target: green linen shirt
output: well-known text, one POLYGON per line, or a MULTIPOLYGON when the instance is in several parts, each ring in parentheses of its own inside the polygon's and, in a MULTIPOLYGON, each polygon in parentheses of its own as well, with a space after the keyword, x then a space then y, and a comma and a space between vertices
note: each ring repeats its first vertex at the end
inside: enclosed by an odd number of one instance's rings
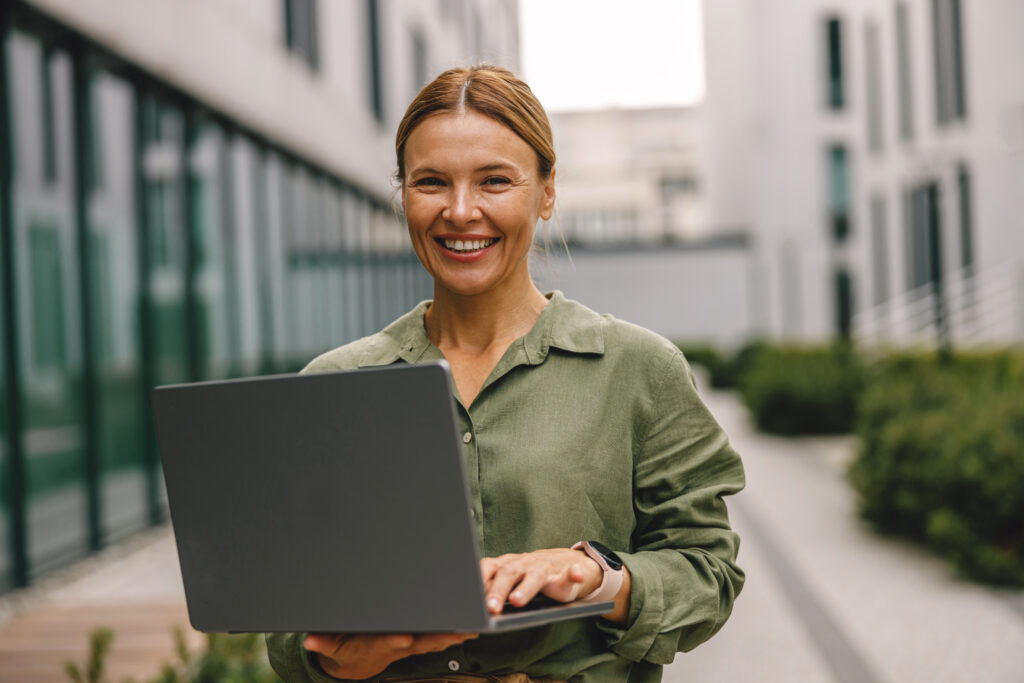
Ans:
MULTIPOLYGON (((745 485, 742 464, 726 436, 697 395, 688 364, 675 345, 647 330, 595 312, 555 291, 531 331, 511 344, 468 409, 456 395, 460 433, 470 434, 463 448, 480 546, 485 556, 571 545, 580 540, 599 540, 619 553, 632 576, 631 608, 625 626, 596 617, 482 637, 438 653, 402 659, 371 680, 383 681, 459 671, 501 674, 519 672, 581 683, 646 683, 661 680, 662 665, 709 638, 725 623, 745 576, 735 562, 740 539, 731 529, 723 496, 738 492, 745 485)), ((323 354, 302 371, 321 372, 444 358, 427 337, 423 319, 430 302, 424 302, 380 332, 323 354)), ((305 634, 267 634, 268 650, 273 667, 287 681, 330 681, 301 645, 305 634)))

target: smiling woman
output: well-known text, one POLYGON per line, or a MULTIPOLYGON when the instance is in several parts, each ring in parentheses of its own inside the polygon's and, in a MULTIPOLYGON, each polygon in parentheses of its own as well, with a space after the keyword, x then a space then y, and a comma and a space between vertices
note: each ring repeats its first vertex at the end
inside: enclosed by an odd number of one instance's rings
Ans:
POLYGON ((542 178, 533 149, 507 127, 489 117, 471 110, 431 116, 418 126, 409 137, 404 152, 408 170, 401 194, 410 236, 418 256, 435 281, 435 294, 469 296, 489 291, 493 296, 508 292, 516 295, 529 290, 542 309, 546 302, 538 290, 531 288, 527 261, 537 220, 550 218, 555 197, 553 172, 542 178))
POLYGON ((274 669, 288 681, 368 680, 623 683, 654 683, 677 651, 691 649, 714 634, 726 620, 745 577, 735 563, 739 539, 730 528, 723 496, 740 491, 745 481, 739 457, 696 394, 687 363, 677 348, 654 333, 594 312, 556 292, 543 295, 530 278, 528 259, 537 222, 551 217, 555 199, 555 156, 547 115, 526 84, 501 67, 483 66, 447 71, 423 89, 410 106, 396 136, 397 173, 410 239, 420 260, 434 281, 434 296, 378 333, 321 355, 304 372, 319 372, 446 359, 451 369, 476 528, 483 554, 481 569, 489 611, 524 607, 537 595, 563 603, 581 599, 612 602, 615 608, 599 617, 561 622, 504 634, 269 634, 268 649, 274 669))

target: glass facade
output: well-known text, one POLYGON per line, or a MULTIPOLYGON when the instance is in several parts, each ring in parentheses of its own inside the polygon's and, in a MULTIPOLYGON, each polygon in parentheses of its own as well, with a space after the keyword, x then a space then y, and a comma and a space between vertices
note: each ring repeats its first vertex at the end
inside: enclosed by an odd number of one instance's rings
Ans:
POLYGON ((150 388, 159 384, 295 371, 321 352, 374 331, 430 294, 430 282, 403 237, 404 229, 385 197, 376 197, 256 135, 141 70, 69 35, 31 8, 1 8, 0 153, 0 302, 0 591, 30 582, 35 576, 165 517, 165 500, 148 399, 150 388))

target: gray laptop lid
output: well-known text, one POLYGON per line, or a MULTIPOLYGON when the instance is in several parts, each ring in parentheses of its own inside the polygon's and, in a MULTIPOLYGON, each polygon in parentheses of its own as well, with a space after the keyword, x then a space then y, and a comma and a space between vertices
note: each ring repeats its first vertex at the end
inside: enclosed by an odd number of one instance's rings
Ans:
POLYGON ((433 363, 300 376, 291 375, 158 387, 152 397, 163 467, 191 623, 200 631, 477 632, 501 630, 610 611, 611 604, 575 604, 490 618, 485 608, 476 536, 472 520, 447 364, 433 363))

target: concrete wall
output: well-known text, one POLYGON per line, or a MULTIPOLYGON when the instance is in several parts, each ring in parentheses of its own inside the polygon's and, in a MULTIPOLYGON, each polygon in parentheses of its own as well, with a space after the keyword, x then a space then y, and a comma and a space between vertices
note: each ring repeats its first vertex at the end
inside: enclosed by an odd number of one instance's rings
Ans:
POLYGON ((737 346, 756 333, 750 261, 746 249, 741 245, 701 248, 669 248, 596 251, 579 248, 571 249, 571 261, 560 246, 551 246, 547 256, 539 255, 533 259, 532 272, 542 290, 561 289, 568 298, 576 299, 593 309, 648 328, 676 341, 691 342, 710 342, 725 347, 737 346))

